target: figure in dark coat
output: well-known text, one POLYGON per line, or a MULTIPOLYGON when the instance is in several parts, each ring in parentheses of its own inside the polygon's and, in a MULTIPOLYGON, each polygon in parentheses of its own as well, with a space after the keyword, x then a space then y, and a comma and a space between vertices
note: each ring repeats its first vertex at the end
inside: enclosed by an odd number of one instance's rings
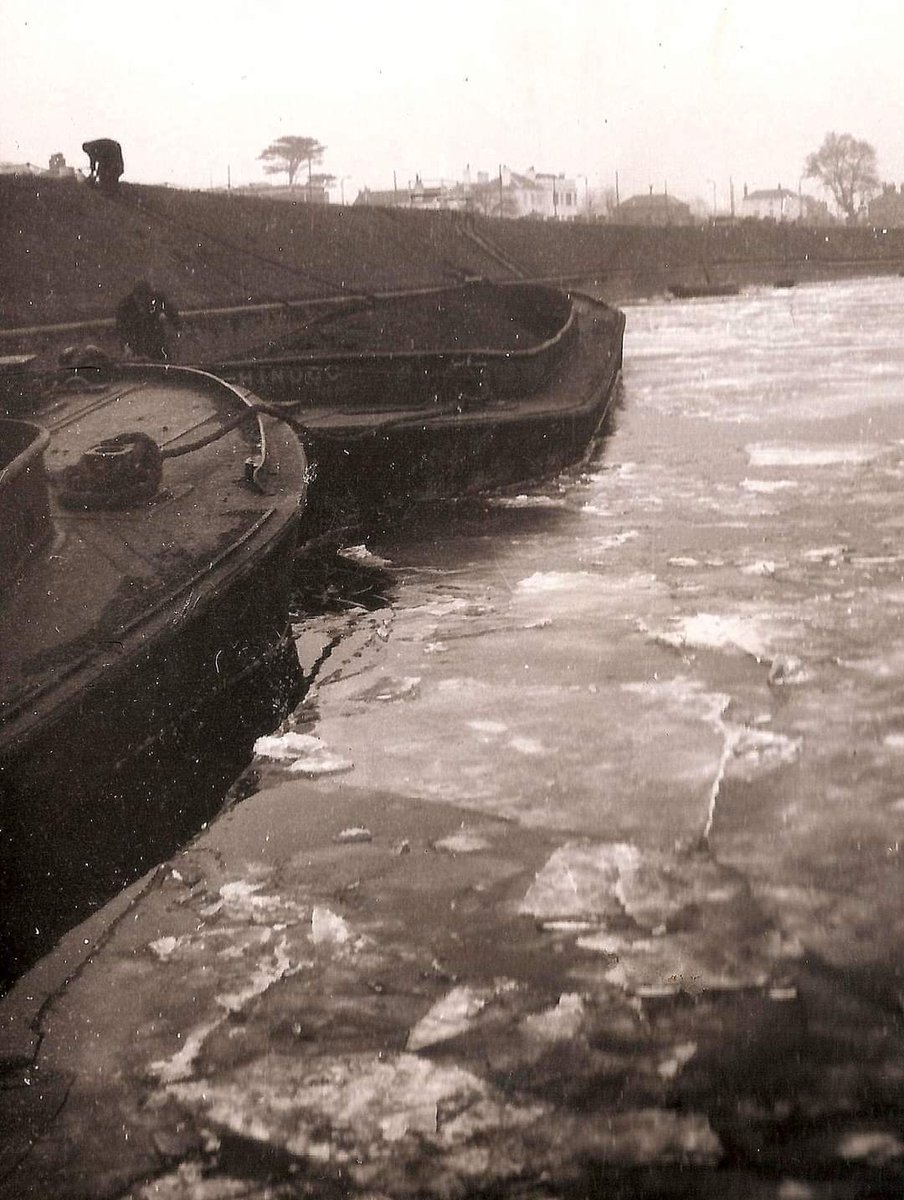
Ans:
POLYGON ((162 292, 153 289, 147 281, 141 281, 136 284, 131 293, 121 301, 116 310, 116 330, 125 352, 131 357, 149 359, 155 361, 168 361, 171 357, 168 336, 171 331, 178 332, 181 328, 181 320, 177 310, 162 292))
POLYGON ((125 170, 120 143, 112 139, 102 138, 83 143, 82 149, 89 156, 90 170, 88 183, 93 186, 99 186, 101 191, 108 195, 117 195, 119 188, 119 180, 125 170))

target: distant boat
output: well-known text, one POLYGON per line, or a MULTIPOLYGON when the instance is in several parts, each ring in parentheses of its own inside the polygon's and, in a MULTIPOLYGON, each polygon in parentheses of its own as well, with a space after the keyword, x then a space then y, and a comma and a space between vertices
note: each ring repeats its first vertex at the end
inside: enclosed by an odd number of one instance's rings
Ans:
POLYGON ((625 315, 599 301, 535 283, 494 285, 480 282, 440 291, 395 296, 352 308, 287 341, 210 368, 250 387, 266 399, 287 405, 305 428, 305 442, 314 471, 304 522, 305 535, 318 538, 350 525, 372 527, 420 504, 443 502, 544 479, 585 457, 612 401, 621 363, 625 315))
POLYGON ((788 277, 790 278, 782 278, 775 281, 773 287, 780 289, 788 289, 796 286, 796 279, 788 277))
MULTIPOLYGON (((168 786, 148 784, 170 753, 191 746, 186 769, 196 775, 204 738, 235 739, 228 705, 286 650, 291 566, 305 490, 305 457, 297 436, 285 423, 255 412, 255 397, 205 373, 174 367, 135 364, 63 371, 48 378, 41 398, 27 419, 0 418, 0 644, 4 660, 0 692, 0 969, 7 980, 135 873, 156 862, 211 814, 191 809, 199 791, 189 777, 189 802, 179 801, 168 786), (115 858, 124 844, 130 852, 130 869, 115 858)), ((274 721, 272 700, 263 705, 274 721)))
POLYGON ((675 298, 680 299, 711 297, 722 297, 736 295, 741 291, 739 285, 728 283, 708 283, 696 285, 675 284, 669 284, 668 290, 675 298))

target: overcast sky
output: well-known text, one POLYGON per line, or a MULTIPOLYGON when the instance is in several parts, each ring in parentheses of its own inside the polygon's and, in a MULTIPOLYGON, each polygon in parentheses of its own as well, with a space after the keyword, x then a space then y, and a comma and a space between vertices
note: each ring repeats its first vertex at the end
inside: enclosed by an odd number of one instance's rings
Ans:
POLYGON ((590 187, 613 185, 618 171, 620 198, 653 188, 691 199, 728 206, 730 178, 737 188, 798 187, 805 157, 829 130, 850 133, 875 145, 881 178, 903 182, 904 2, 807 0, 450 0, 343 0, 143 0, 0 0, 0 160, 46 164, 60 150, 71 165, 88 166, 80 144, 90 138, 112 136, 123 144, 127 180, 199 187, 264 180, 259 152, 280 135, 313 136, 328 147, 322 168, 342 180, 347 201, 363 186, 388 187, 414 179, 461 178, 465 166, 494 173, 500 163, 588 178, 590 187))

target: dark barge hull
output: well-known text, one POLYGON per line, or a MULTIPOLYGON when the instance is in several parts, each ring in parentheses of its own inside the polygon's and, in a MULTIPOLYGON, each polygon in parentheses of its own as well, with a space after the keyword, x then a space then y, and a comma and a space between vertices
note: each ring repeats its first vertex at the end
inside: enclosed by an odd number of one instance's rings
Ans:
MULTIPOLYGON (((197 546, 192 568, 184 569, 177 546, 169 553, 176 563, 169 590, 115 628, 104 624, 100 641, 91 627, 54 666, 51 678, 22 703, 10 700, 0 741, 0 983, 7 985, 69 929, 192 835, 220 806, 225 789, 250 756, 254 737, 274 725, 296 697, 300 672, 287 625, 306 463, 296 438, 275 421, 267 430, 270 455, 277 455, 281 477, 275 494, 252 499, 233 486, 238 459, 233 459, 219 498, 242 509, 240 532, 224 539, 222 521, 207 554, 197 546)), ((88 542, 94 534, 92 513, 68 518, 88 542)), ((49 550, 67 552, 67 538, 49 550)), ((136 376, 154 368, 132 368, 136 376)))
MULTIPOLYGON (((622 360, 624 314, 586 296, 569 296, 548 287, 520 285, 519 302, 533 305, 547 322, 547 336, 535 346, 523 351, 463 350, 247 359, 219 365, 213 369, 248 386, 268 400, 289 405, 305 429, 305 444, 314 471, 302 527, 306 537, 336 537, 349 528, 383 529, 397 516, 414 508, 542 481, 586 457, 611 405, 622 360)), ((498 289, 510 296, 515 287, 498 289)))

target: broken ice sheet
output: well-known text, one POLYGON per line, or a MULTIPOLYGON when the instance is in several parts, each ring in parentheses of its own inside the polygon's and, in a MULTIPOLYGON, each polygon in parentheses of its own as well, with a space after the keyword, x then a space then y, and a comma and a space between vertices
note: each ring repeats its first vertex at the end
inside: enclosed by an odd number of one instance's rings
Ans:
POLYGON ((585 1017, 585 1003, 583 997, 574 993, 560 995, 558 1002, 554 1007, 539 1013, 528 1015, 521 1023, 522 1029, 532 1038, 543 1041, 572 1040, 579 1033, 585 1017))
POLYGON ((486 1082, 458 1066, 437 1064, 406 1052, 392 1057, 381 1053, 307 1059, 274 1055, 248 1065, 237 1076, 173 1085, 170 1092, 185 1104, 194 1106, 211 1122, 258 1141, 283 1147, 290 1153, 347 1165, 351 1173, 389 1163, 404 1169, 406 1152, 422 1160, 426 1144, 447 1151, 539 1119, 546 1109, 538 1105, 525 1108, 497 1097, 486 1082), (408 1134, 418 1135, 417 1140, 402 1144, 408 1134))
POLYGON ((324 907, 317 906, 312 910, 311 927, 312 941, 316 944, 332 943, 337 944, 343 944, 349 941, 352 935, 351 930, 344 918, 324 907))
POLYGON ((281 734, 259 737, 254 744, 254 754, 277 761, 289 761, 322 747, 320 739, 311 735, 289 731, 281 734))
POLYGON ((261 737, 254 743, 254 752, 259 756, 288 764, 289 772, 315 777, 320 775, 347 772, 354 768, 354 763, 329 751, 320 738, 313 735, 289 731, 282 734, 261 737))
POLYGON ((779 733, 746 728, 736 731, 732 739, 732 754, 726 764, 726 777, 749 782, 761 775, 793 763, 799 759, 802 745, 802 738, 792 738, 779 733))
POLYGON ((427 1013, 410 1032, 406 1045, 406 1050, 415 1051, 455 1037, 465 1032, 480 1012, 496 997, 506 992, 511 992, 517 985, 511 981, 501 981, 492 987, 476 988, 465 985, 454 988, 433 1005, 427 1013))

